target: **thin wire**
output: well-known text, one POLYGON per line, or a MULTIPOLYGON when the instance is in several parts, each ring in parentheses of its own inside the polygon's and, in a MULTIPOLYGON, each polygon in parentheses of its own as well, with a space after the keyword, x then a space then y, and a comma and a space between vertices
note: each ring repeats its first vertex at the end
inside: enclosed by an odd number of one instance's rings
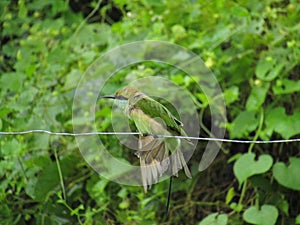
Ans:
MULTIPOLYGON (((279 143, 296 142, 300 142, 300 138, 293 139, 271 140, 244 140, 226 139, 222 138, 206 137, 201 137, 181 136, 163 135, 159 135, 151 134, 154 136, 160 138, 167 138, 188 139, 192 140, 209 141, 229 142, 234 143, 253 143, 260 144, 279 143)), ((0 135, 22 135, 34 133, 43 133, 51 135, 70 136, 82 136, 101 135, 133 135, 142 134, 138 132, 94 132, 78 133, 58 132, 54 132, 46 130, 28 130, 26 131, 20 131, 10 132, 0 131, 0 135)))
POLYGON ((0 132, 0 135, 21 135, 35 133, 43 133, 51 135, 70 136, 83 136, 100 135, 124 135, 137 134, 141 134, 138 132, 94 132, 78 133, 60 132, 54 132, 46 130, 27 130, 29 131, 25 131, 7 132, 0 132))

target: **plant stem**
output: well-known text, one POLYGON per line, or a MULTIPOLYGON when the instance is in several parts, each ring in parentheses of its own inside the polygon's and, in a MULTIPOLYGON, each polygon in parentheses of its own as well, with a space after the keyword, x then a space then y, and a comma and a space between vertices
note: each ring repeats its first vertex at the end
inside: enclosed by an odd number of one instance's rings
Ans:
MULTIPOLYGON (((260 114, 260 119, 258 128, 256 133, 253 139, 255 141, 257 140, 260 132, 261 131, 264 119, 264 112, 262 108, 261 107, 260 114)), ((237 204, 241 205, 245 196, 245 194, 246 192, 248 179, 246 179, 244 183, 243 182, 242 186, 243 184, 241 194, 239 201, 239 203, 237 204)), ((254 146, 254 143, 251 143, 248 149, 248 153, 251 153, 254 146)))

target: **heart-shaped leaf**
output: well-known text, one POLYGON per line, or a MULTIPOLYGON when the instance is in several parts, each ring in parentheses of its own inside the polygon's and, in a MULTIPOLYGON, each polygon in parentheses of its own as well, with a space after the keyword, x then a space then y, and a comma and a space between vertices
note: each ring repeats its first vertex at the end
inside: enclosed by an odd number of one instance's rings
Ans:
POLYGON ((249 177, 250 177, 256 174, 259 174, 267 172, 271 167, 273 163, 273 158, 269 155, 261 155, 258 160, 255 160, 255 154, 253 153, 247 153, 243 155, 235 162, 234 167, 234 173, 238 180, 240 185, 249 177))
POLYGON ((276 207, 271 205, 263 205, 260 210, 256 207, 251 207, 246 210, 243 215, 243 218, 247 223, 261 225, 272 225, 276 223, 278 216, 278 211, 276 207))
POLYGON ((286 166, 284 163, 280 162, 276 163, 273 168, 273 172, 274 176, 277 181, 277 182, 286 187, 295 190, 300 190, 300 178, 299 174, 300 168, 300 158, 291 157, 289 160, 290 162, 289 166, 286 166))
POLYGON ((226 225, 228 220, 228 216, 225 214, 224 214, 215 213, 211 214, 204 218, 198 225, 226 225))

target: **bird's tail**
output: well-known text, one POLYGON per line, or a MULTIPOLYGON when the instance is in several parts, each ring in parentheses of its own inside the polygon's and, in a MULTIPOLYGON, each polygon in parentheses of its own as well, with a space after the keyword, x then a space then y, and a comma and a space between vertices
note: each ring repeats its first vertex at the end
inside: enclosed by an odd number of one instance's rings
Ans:
POLYGON ((184 171, 187 177, 192 178, 190 171, 188 167, 180 146, 180 140, 176 140, 178 141, 178 144, 174 146, 174 144, 169 142, 166 142, 166 147, 169 148, 170 152, 172 152, 172 154, 170 156, 170 161, 171 175, 178 176, 178 171, 182 169, 184 169, 184 171))
POLYGON ((178 170, 184 169, 185 173, 187 177, 191 178, 191 174, 184 157, 182 152, 179 147, 180 147, 180 141, 173 139, 171 142, 170 139, 161 139, 150 135, 148 136, 141 136, 139 140, 139 150, 137 154, 140 159, 141 170, 142 182, 145 192, 150 188, 153 183, 157 183, 159 178, 169 169, 171 176, 173 175, 178 176, 178 170), (173 153, 169 156, 169 152, 173 153))

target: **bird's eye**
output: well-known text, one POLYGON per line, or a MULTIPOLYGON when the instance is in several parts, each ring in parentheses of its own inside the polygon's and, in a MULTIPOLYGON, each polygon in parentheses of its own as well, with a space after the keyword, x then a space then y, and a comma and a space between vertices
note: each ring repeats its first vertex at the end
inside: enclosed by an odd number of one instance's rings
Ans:
POLYGON ((136 96, 135 94, 134 99, 137 99, 142 95, 140 94, 137 95, 136 96))

